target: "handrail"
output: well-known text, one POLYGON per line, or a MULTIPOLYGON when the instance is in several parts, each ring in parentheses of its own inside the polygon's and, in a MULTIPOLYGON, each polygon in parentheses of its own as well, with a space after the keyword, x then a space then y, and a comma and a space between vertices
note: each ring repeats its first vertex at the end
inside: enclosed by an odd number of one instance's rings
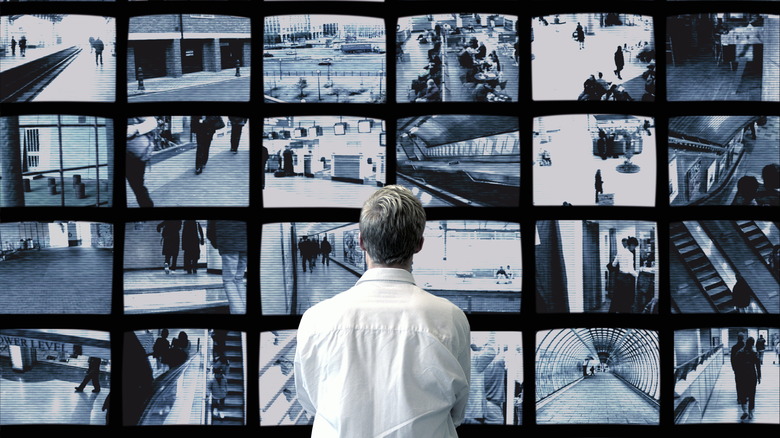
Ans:
POLYGON ((33 171, 23 172, 23 176, 41 175, 43 174, 63 171, 72 171, 76 170, 89 169, 97 167, 107 167, 109 164, 98 164, 96 165, 90 165, 74 167, 69 168, 57 169, 46 170, 40 171, 33 171))

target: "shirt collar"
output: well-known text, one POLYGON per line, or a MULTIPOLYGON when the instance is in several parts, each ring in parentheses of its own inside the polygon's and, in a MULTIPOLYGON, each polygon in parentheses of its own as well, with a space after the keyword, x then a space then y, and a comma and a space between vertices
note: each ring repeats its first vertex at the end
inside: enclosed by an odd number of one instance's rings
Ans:
POLYGON ((373 268, 365 271, 364 273, 358 281, 357 284, 368 281, 394 281, 415 284, 413 276, 410 272, 404 269, 396 268, 373 268))

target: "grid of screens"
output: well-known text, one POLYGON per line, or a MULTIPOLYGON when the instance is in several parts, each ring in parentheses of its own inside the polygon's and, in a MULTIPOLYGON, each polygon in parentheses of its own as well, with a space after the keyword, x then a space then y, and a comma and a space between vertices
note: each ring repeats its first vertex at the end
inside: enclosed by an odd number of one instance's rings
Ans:
POLYGON ((312 419, 297 400, 293 367, 298 323, 306 309, 352 287, 368 267, 359 243, 359 207, 378 188, 395 183, 411 190, 428 212, 423 249, 414 257, 413 276, 419 286, 463 309, 471 326, 471 391, 460 436, 535 434, 557 425, 596 426, 591 435, 675 433, 680 426, 750 423, 758 428, 780 426, 780 326, 780 226, 778 222, 780 151, 780 19, 772 1, 689 2, 668 0, 617 2, 584 14, 544 2, 492 1, 478 7, 437 1, 239 1, 147 2, 140 0, 65 2, 5 2, 0 17, 0 323, 0 427, 12 434, 32 425, 45 431, 66 424, 121 431, 130 426, 234 426, 271 436, 309 436, 312 419))

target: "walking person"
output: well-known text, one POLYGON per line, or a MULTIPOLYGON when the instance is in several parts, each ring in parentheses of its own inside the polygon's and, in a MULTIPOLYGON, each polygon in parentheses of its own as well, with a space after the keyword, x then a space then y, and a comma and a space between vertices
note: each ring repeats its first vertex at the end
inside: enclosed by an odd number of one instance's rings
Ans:
POLYGON ((170 349, 170 344, 168 340, 169 333, 168 329, 165 328, 161 330, 160 337, 157 338, 153 346, 152 351, 152 357, 156 359, 156 364, 158 369, 162 367, 163 364, 167 364, 168 360, 168 353, 170 349))
POLYGON ((165 274, 169 274, 176 271, 177 261, 179 252, 180 240, 180 233, 182 225, 182 221, 178 220, 167 220, 157 224, 157 232, 161 234, 162 254, 165 258, 164 265, 165 274))
MULTIPOLYGON (((737 353, 744 347, 745 343, 745 336, 742 334, 737 334, 737 341, 732 347, 730 351, 730 359, 731 367, 735 377, 735 386, 737 381, 737 353)), ((740 387, 736 385, 737 397, 737 401, 739 404, 740 396, 740 387)))
POLYGON ((100 385, 100 367, 102 360, 98 357, 89 357, 88 362, 88 368, 85 376, 82 382, 79 386, 75 387, 75 392, 83 392, 83 391, 87 384, 91 381, 93 386, 93 393, 99 393, 101 388, 100 385))
POLYGON ((618 78, 622 81, 621 72, 624 67, 624 55, 621 46, 617 46, 617 50, 614 54, 614 60, 616 68, 614 72, 618 78))
POLYGON ((248 117, 228 116, 231 126, 231 136, 230 141, 231 147, 230 149, 233 154, 237 154, 238 152, 239 143, 242 133, 243 128, 248 120, 248 117))
POLYGON ((760 364, 763 365, 763 359, 766 347, 766 339, 762 336, 764 335, 759 335, 759 339, 756 341, 756 345, 755 345, 759 360, 760 364))
POLYGON ((224 419, 225 401, 228 391, 227 379, 225 375, 224 370, 221 366, 215 366, 213 369, 213 375, 210 380, 208 388, 211 399, 211 415, 224 419))
POLYGON ((200 246, 204 244, 204 234, 200 223, 194 220, 185 220, 182 225, 181 240, 181 245, 183 252, 183 262, 184 268, 187 274, 193 274, 197 273, 197 263, 200 257, 200 246))
POLYGON ((152 140, 153 134, 158 125, 155 117, 132 117, 128 119, 126 142, 126 178, 134 194, 139 207, 154 207, 154 204, 146 187, 145 188, 144 177, 147 165, 151 159, 154 148, 154 144, 152 140))
POLYGON ((332 247, 330 243, 327 239, 327 236, 324 236, 322 241, 320 245, 320 251, 322 255, 322 262, 323 266, 329 266, 330 254, 332 250, 332 247))
POLYGON ((638 245, 638 240, 634 237, 629 237, 622 240, 623 250, 619 248, 614 260, 608 266, 608 268, 616 271, 615 292, 613 296, 609 311, 611 313, 631 313, 635 299, 635 287, 638 274, 635 263, 635 252, 638 245))
POLYGON ((104 44, 102 40, 101 40, 99 36, 98 38, 94 40, 93 45, 92 45, 94 49, 96 62, 96 65, 103 65, 103 55, 102 55, 104 48, 104 44))
POLYGON ((267 147, 263 145, 261 149, 262 155, 261 180, 262 184, 262 189, 266 188, 265 187, 266 175, 267 169, 266 171, 267 162, 269 158, 269 152, 267 147))
POLYGON ((743 421, 754 418, 755 401, 757 384, 760 384, 761 378, 761 367, 758 355, 753 349, 755 342, 754 337, 748 337, 743 348, 737 352, 735 375, 739 402, 741 407, 742 413, 739 420, 743 421))
POLYGON ((246 287, 244 283, 244 277, 247 265, 247 239, 246 224, 240 221, 222 220, 208 220, 207 225, 207 236, 211 244, 220 254, 222 262, 222 279, 230 310, 230 314, 246 314, 246 287))
POLYGON ((196 150, 195 175, 201 174, 209 159, 209 151, 213 136, 217 130, 224 128, 225 124, 221 116, 191 116, 191 131, 195 134, 197 147, 196 150))
POLYGON ((10 45, 11 45, 12 56, 15 56, 17 43, 16 39, 12 36, 10 45))
POLYGON ((27 41, 26 36, 23 35, 20 39, 18 43, 19 48, 19 52, 22 57, 24 57, 26 53, 27 41))
POLYGON ((585 35, 584 30, 580 22, 578 22, 577 25, 575 32, 575 38, 578 42, 579 46, 579 50, 585 49, 584 48, 585 35))

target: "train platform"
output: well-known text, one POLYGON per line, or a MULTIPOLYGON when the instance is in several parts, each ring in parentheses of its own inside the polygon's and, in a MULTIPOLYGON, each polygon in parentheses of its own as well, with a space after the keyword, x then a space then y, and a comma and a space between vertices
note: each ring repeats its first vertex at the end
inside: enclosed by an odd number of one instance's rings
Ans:
POLYGON ((116 58, 108 50, 102 53, 103 64, 96 63, 96 56, 87 49, 82 49, 75 59, 33 98, 33 102, 60 101, 87 102, 116 102, 116 58))
POLYGON ((377 190, 377 182, 367 181, 362 184, 321 178, 311 178, 303 176, 276 177, 271 173, 265 173, 265 188, 263 192, 263 207, 305 207, 309 208, 326 207, 361 208, 366 199, 377 190))

